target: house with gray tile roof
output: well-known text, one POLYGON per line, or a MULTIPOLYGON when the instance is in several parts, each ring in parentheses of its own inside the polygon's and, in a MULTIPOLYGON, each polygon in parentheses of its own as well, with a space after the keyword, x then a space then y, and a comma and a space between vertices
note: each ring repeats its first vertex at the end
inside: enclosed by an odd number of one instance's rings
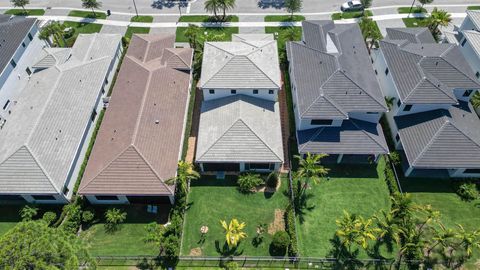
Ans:
POLYGON ((15 102, 21 91, 27 83, 33 71, 32 65, 36 62, 41 52, 48 44, 38 38, 39 30, 37 24, 37 20, 33 18, 15 17, 0 14, 0 127, 3 125, 8 117, 10 108, 15 102))
POLYGON ((301 42, 287 42, 287 53, 297 131, 298 149, 300 154, 313 153, 327 153, 339 163, 346 156, 352 156, 359 160, 367 160, 389 152, 379 121, 381 115, 387 108, 359 28, 357 24, 336 24, 332 21, 326 20, 320 21, 302 21, 303 33, 301 42))
MULTIPOLYGON (((13 200, 22 198, 31 203, 66 203, 71 198, 73 189, 94 125, 97 113, 103 105, 101 99, 108 88, 121 54, 121 35, 80 34, 73 48, 67 50, 69 54, 68 60, 59 62, 47 68, 43 68, 33 73, 28 83, 11 109, 7 120, 0 132, 0 193, 3 199, 9 198, 13 200)), ((44 56, 52 52, 47 49, 44 56)))
POLYGON ((206 42, 203 58, 202 75, 200 85, 204 99, 202 104, 196 150, 195 160, 203 172, 214 171, 267 171, 278 170, 283 163, 284 157, 279 106, 277 99, 277 94, 281 87, 280 69, 277 51, 277 45, 272 35, 258 34, 249 34, 245 35, 234 35, 232 42, 206 42))
POLYGON ((441 174, 453 177, 472 177, 480 175, 480 134, 478 130, 480 121, 469 101, 474 92, 480 89, 480 83, 461 51, 459 45, 448 43, 437 43, 427 38, 416 39, 420 35, 424 35, 426 28, 412 28, 407 31, 403 31, 404 35, 389 35, 400 30, 387 29, 388 36, 380 42, 380 49, 375 51, 373 55, 374 64, 385 95, 391 102, 391 108, 386 117, 388 121, 397 150, 404 154, 406 162, 404 168, 406 176, 435 175, 441 174))

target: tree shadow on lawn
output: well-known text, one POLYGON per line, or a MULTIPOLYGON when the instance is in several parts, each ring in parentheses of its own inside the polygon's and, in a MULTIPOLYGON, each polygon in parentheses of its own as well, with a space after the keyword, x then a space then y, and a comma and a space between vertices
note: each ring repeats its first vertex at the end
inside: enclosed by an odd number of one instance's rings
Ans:
POLYGON ((349 251, 341 241, 339 237, 335 233, 333 238, 329 240, 333 248, 329 251, 328 256, 337 259, 334 266, 334 269, 359 269, 364 265, 358 258, 359 252, 359 248, 352 251, 349 251))
POLYGON ((229 175, 225 176, 225 179, 216 179, 216 175, 202 175, 200 179, 191 182, 191 187, 207 186, 216 187, 236 187, 237 185, 237 181, 238 177, 236 176, 229 175))
POLYGON ((377 170, 377 164, 325 164, 324 166, 330 169, 327 178, 331 177, 338 178, 378 178, 379 176, 377 170))
POLYGON ((93 211, 95 215, 95 220, 92 225, 105 222, 105 214, 108 209, 115 208, 119 209, 126 212, 127 216, 125 222, 122 224, 147 224, 152 222, 156 222, 159 224, 164 224, 168 222, 168 216, 170 211, 171 205, 167 204, 158 204, 158 213, 151 213, 147 212, 147 205, 141 204, 132 204, 130 205, 120 205, 114 206, 110 205, 108 206, 94 205, 89 206, 87 210, 93 211))
MULTIPOLYGON (((307 214, 315 209, 316 205, 307 203, 316 195, 307 190, 300 195, 298 195, 301 191, 302 187, 302 183, 300 181, 296 181, 294 184, 294 195, 295 193, 294 200, 295 212, 301 225, 305 222, 305 217, 307 214)), ((283 193, 285 196, 289 197, 290 195, 286 189, 283 193)))
POLYGON ((218 253, 223 256, 225 257, 234 256, 240 256, 242 255, 244 251, 243 250, 239 250, 239 245, 240 247, 241 243, 236 246, 237 247, 230 248, 226 242, 225 241, 222 247, 220 247, 220 242, 219 240, 215 240, 215 248, 217 252, 218 253))
POLYGON ((455 180, 449 179, 424 178, 401 178, 400 183, 404 192, 413 193, 417 192, 419 193, 423 192, 434 193, 455 193, 454 187, 455 185, 455 180))

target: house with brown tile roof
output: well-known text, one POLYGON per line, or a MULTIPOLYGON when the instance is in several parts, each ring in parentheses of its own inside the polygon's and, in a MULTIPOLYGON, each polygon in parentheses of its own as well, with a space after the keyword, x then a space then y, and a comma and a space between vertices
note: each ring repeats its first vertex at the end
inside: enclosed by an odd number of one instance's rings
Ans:
POLYGON ((185 48, 174 48, 175 35, 161 35, 134 35, 124 59, 107 109, 79 189, 79 194, 86 196, 91 203, 122 203, 137 202, 152 203, 173 202, 174 188, 164 182, 176 175, 177 163, 180 158, 189 99, 193 50, 185 48))

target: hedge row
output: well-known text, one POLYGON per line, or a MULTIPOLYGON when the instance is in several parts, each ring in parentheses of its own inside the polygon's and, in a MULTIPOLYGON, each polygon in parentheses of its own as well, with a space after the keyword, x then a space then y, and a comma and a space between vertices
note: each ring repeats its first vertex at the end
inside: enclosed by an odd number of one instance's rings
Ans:
POLYGON ((389 191, 390 195, 392 195, 399 192, 399 191, 396 179, 395 174, 393 170, 391 162, 389 161, 389 157, 387 156, 384 157, 385 161, 384 175, 389 191))
POLYGON ((291 257, 296 257, 299 255, 298 252, 298 248, 297 237, 295 227, 295 216, 292 203, 289 203, 286 209, 284 217, 285 218, 285 222, 286 232, 289 234, 290 238, 290 244, 288 250, 288 256, 291 257))

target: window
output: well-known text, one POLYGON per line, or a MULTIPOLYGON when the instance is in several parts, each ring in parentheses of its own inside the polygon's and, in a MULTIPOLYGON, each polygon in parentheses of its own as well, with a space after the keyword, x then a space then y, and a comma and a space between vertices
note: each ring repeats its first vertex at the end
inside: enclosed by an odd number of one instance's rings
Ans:
POLYGON ((378 114, 378 112, 367 112, 367 114, 378 114))
POLYGON ((271 163, 246 163, 245 165, 245 169, 248 170, 274 170, 275 166, 275 164, 271 163))
POLYGON ((254 89, 253 92, 253 94, 258 94, 258 89, 254 89))
POLYGON ((480 169, 467 169, 463 172, 466 174, 480 174, 480 169))
POLYGON ((91 116, 91 121, 93 122, 94 121, 97 114, 96 110, 93 110, 91 116))
POLYGON ((398 133, 397 134, 395 137, 396 142, 399 142, 400 141, 400 137, 398 133))
POLYGON ((413 105, 406 105, 403 110, 404 111, 410 111, 412 109, 413 105))
POLYGON ((274 90, 269 90, 268 94, 269 93, 270 94, 274 94, 274 90))
POLYGON ((401 106, 401 102, 400 98, 397 102, 397 107, 400 107, 401 106))
POLYGON ((480 79, 480 72, 477 71, 475 75, 476 75, 476 77, 480 79))
POLYGON ((215 94, 215 90, 214 89, 210 89, 209 92, 209 94, 215 94))
POLYGON ((28 66, 26 69, 26 73, 30 76, 32 73, 32 72, 28 66))
POLYGON ((56 200, 56 198, 52 195, 32 195, 32 198, 35 200, 56 200))
POLYGON ((461 44, 462 48, 464 46, 467 41, 468 40, 464 38, 464 39, 461 44))
POLYGON ((474 90, 467 90, 463 93, 463 97, 469 97, 473 91, 474 90))
POLYGON ((22 47, 24 47, 25 49, 26 46, 24 42, 22 42, 22 47))
POLYGON ((7 100, 3 107, 3 110, 5 110, 8 106, 10 102, 10 100, 7 100))
POLYGON ((96 200, 103 201, 109 201, 118 200, 118 197, 116 196, 95 196, 96 200))
POLYGON ((10 63, 14 69, 17 65, 16 62, 12 59, 10 62, 10 63))
POLYGON ((376 75, 378 75, 378 72, 376 68, 375 70, 374 70, 376 75))
POLYGON ((333 120, 318 119, 314 119, 312 120, 311 121, 311 125, 332 125, 333 121, 333 120))
POLYGON ((236 94, 237 92, 237 90, 233 89, 231 90, 231 94, 236 94))
POLYGON ((389 73, 389 69, 387 67, 385 70, 385 75, 388 75, 389 73))
POLYGON ((28 33, 28 37, 31 42, 33 39, 33 35, 32 37, 31 33, 28 33))

